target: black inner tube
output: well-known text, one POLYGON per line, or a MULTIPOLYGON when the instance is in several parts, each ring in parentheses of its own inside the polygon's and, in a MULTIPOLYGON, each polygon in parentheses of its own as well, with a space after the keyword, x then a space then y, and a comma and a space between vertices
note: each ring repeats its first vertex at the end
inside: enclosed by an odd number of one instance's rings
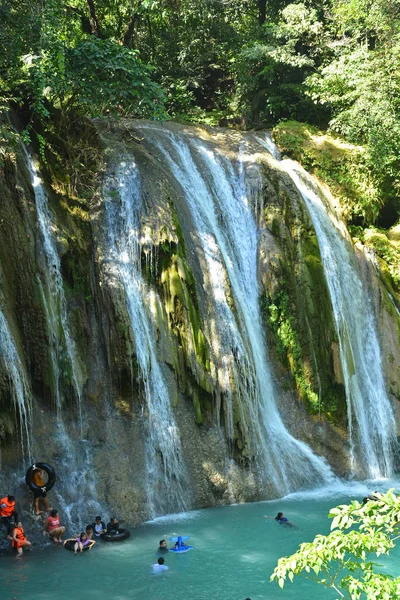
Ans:
MULTIPOLYGON (((66 540, 66 542, 64 544, 64 548, 73 552, 76 541, 77 540, 66 540)), ((83 547, 83 551, 89 550, 90 545, 86 545, 84 546, 83 547)), ((79 547, 77 551, 80 552, 80 551, 79 547)))
POLYGON ((129 530, 125 529, 120 529, 119 528, 118 533, 105 533, 100 536, 104 541, 112 542, 121 541, 130 537, 130 533, 129 530))
POLYGON ((46 492, 52 489, 56 480, 56 475, 54 469, 48 464, 39 462, 32 465, 28 470, 26 474, 26 483, 32 491, 39 491, 46 492), (47 473, 48 479, 44 486, 41 487, 35 484, 33 480, 33 476, 38 469, 43 469, 47 473))

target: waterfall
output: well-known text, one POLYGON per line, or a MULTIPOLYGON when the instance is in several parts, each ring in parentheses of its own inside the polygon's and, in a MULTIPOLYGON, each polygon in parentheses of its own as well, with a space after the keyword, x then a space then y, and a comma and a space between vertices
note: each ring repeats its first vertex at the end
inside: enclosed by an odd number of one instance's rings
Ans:
POLYGON ((242 148, 232 163, 212 145, 187 135, 179 135, 150 125, 140 125, 139 128, 147 133, 147 143, 160 154, 169 167, 176 184, 183 192, 192 220, 190 228, 192 241, 200 249, 207 303, 206 333, 213 353, 214 374, 223 395, 227 437, 233 437, 237 423, 234 419, 235 410, 240 411, 240 425, 251 455, 255 456, 258 475, 263 484, 269 485, 276 494, 283 495, 302 486, 312 486, 331 479, 333 475, 324 460, 314 455, 307 445, 291 436, 284 425, 276 405, 274 385, 268 361, 259 304, 260 292, 257 277, 257 228, 253 213, 259 200, 257 192, 261 189, 260 173, 253 157, 242 148))
POLYGON ((46 312, 47 322, 50 334, 50 349, 52 356, 52 366, 54 370, 56 406, 58 412, 62 411, 62 397, 60 389, 61 384, 69 372, 76 398, 80 420, 81 420, 81 389, 80 384, 81 374, 74 341, 70 333, 67 312, 67 308, 61 271, 61 265, 56 243, 56 233, 58 229, 55 218, 49 210, 47 195, 43 187, 34 163, 25 150, 24 153, 34 192, 38 223, 42 241, 41 247, 44 253, 46 266, 43 274, 44 287, 39 277, 39 283, 46 312))
POLYGON ((4 365, 10 385, 11 393, 15 409, 18 414, 20 430, 20 443, 22 454, 25 460, 31 461, 32 457, 31 425, 32 421, 31 392, 26 378, 25 371, 18 352, 11 332, 7 321, 2 311, 0 309, 0 359, 4 365))
MULTIPOLYGON (((285 160, 279 164, 290 176, 300 193, 311 217, 317 237, 334 313, 346 393, 352 465, 354 469, 358 458, 366 475, 371 478, 388 477, 393 473, 393 452, 396 439, 396 430, 393 410, 386 392, 382 369, 382 359, 371 300, 361 278, 354 250, 344 225, 314 190, 311 177, 296 162, 285 160)), ((258 138, 259 142, 270 151, 271 140, 264 142, 258 138)))
POLYGON ((56 411, 56 428, 55 435, 59 449, 58 480, 59 484, 54 491, 68 523, 75 528, 84 526, 84 512, 82 508, 82 501, 86 502, 85 511, 98 512, 100 507, 96 500, 96 490, 91 459, 90 444, 82 438, 83 425, 81 384, 82 376, 74 340, 70 331, 60 258, 57 248, 56 238, 57 226, 55 217, 50 210, 46 193, 32 159, 23 147, 23 152, 33 188, 40 236, 40 250, 43 255, 42 274, 37 276, 45 312, 49 336, 49 351, 54 380, 54 392, 56 411), (72 383, 78 410, 78 421, 71 421, 72 435, 68 432, 64 416, 65 386, 72 383))
POLYGON ((114 176, 109 175, 105 184, 105 214, 107 237, 106 260, 103 265, 103 269, 107 269, 111 279, 115 278, 124 291, 127 309, 134 338, 136 356, 139 368, 139 377, 143 386, 145 401, 143 417, 145 432, 145 452, 147 472, 146 488, 148 507, 152 517, 158 516, 169 511, 180 511, 186 509, 188 484, 179 432, 175 421, 165 380, 156 353, 156 336, 149 312, 154 304, 154 291, 147 286, 141 275, 141 218, 142 196, 139 171, 134 161, 130 159, 125 162, 121 162, 114 176))

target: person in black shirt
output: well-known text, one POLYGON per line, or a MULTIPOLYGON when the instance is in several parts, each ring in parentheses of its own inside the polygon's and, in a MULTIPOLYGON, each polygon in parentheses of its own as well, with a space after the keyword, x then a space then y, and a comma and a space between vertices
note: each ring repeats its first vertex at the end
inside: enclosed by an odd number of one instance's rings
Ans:
POLYGON ((164 552, 168 552, 168 549, 166 540, 162 539, 164 540, 160 540, 159 545, 158 551, 163 553, 164 552))
POLYGON ((110 522, 107 525, 107 533, 118 533, 119 527, 119 523, 116 518, 111 518, 110 522))

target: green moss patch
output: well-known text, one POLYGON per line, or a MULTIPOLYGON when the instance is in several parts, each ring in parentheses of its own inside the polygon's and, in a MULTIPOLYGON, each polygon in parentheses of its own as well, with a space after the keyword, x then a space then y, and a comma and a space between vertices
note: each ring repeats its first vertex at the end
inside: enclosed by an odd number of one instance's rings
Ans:
POLYGON ((319 178, 330 187, 331 191, 337 196, 343 209, 344 218, 349 222, 360 223, 371 223, 377 218, 380 208, 383 204, 378 183, 367 163, 366 151, 363 147, 352 145, 319 131, 316 127, 295 121, 285 121, 278 124, 273 131, 274 138, 281 152, 296 160, 302 164, 304 168, 319 178))

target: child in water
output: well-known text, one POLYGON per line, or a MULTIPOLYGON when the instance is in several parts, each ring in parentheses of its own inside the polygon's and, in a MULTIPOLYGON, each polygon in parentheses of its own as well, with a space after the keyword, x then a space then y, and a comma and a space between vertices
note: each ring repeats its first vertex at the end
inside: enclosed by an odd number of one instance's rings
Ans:
POLYGON ((85 547, 87 546, 89 550, 91 549, 96 542, 93 540, 89 539, 85 532, 83 532, 76 538, 76 542, 74 546, 74 552, 75 556, 77 553, 78 547, 81 553, 82 553, 85 547))

